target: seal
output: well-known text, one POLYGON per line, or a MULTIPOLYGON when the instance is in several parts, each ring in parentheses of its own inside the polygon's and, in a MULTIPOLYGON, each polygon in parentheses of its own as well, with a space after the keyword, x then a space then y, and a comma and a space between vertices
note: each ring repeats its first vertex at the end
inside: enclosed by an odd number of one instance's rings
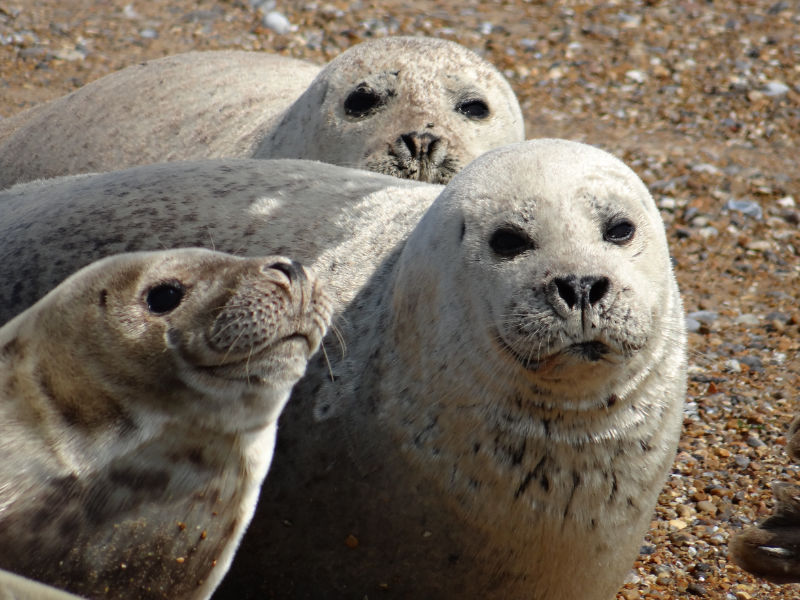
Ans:
POLYGON ((348 49, 319 72, 319 66, 280 56, 242 51, 194 52, 148 62, 99 79, 69 95, 11 118, 5 139, 0 142, 0 188, 38 178, 97 171, 108 171, 148 163, 221 157, 306 158, 430 182, 447 182, 456 171, 488 149, 524 139, 524 125, 516 97, 502 74, 486 61, 457 43, 432 38, 392 37, 368 41, 348 49))
MULTIPOLYGON (((800 583, 800 486, 782 482, 772 482, 772 488, 776 504, 773 514, 757 526, 749 527, 733 537, 729 546, 730 556, 737 565, 751 573, 777 583, 800 583)), ((800 415, 794 419, 789 428, 790 438, 787 446, 790 457, 796 461, 800 461, 800 415)))
POLYGON ((330 364, 314 358, 282 417, 276 457, 252 524, 216 598, 362 597, 379 593, 388 597, 611 599, 634 560, 677 445, 685 391, 686 337, 680 298, 671 267, 663 224, 646 187, 624 163, 597 148, 561 140, 534 140, 491 151, 471 163, 443 187, 303 161, 245 161, 163 165, 18 187, 0 196, 0 278, 9 282, 0 306, 18 304, 59 278, 58 271, 119 248, 210 244, 223 251, 284 252, 309 265, 330 288, 346 352, 328 352, 330 364))
POLYGON ((72 275, 39 302, 0 328, 0 507, 0 567, 82 596, 110 598, 208 598, 224 574, 254 510, 260 486, 271 460, 279 414, 325 332, 331 310, 318 280, 294 261, 281 257, 240 258, 202 248, 114 255, 98 261, 72 275))

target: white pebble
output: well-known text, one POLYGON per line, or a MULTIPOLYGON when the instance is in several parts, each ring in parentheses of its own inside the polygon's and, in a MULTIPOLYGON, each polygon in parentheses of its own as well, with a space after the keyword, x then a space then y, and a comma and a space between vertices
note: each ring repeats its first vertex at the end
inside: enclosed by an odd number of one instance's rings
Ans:
POLYGON ((282 14, 275 11, 271 11, 264 16, 263 21, 264 26, 279 34, 284 35, 292 31, 293 27, 287 18, 282 14))

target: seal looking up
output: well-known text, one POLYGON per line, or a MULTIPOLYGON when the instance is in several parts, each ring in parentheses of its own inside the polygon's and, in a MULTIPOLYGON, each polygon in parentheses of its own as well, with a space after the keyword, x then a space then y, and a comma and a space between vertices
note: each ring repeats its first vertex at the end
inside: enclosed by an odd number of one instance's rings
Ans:
POLYGON ((83 596, 109 598, 208 598, 226 571, 242 533, 249 522, 272 456, 277 418, 326 329, 330 314, 328 301, 314 275, 284 257, 239 258, 200 248, 115 255, 82 269, 0 330, 0 548, 0 567, 83 596))
POLYGON ((276 457, 252 524, 217 597, 353 598, 378 593, 388 597, 582 599, 612 599, 635 557, 677 444, 685 387, 686 338, 681 303, 658 210, 643 183, 622 162, 597 148, 561 140, 534 140, 491 151, 464 168, 445 188, 317 163, 294 161, 233 161, 156 165, 114 173, 29 184, 0 194, 0 278, 8 281, 0 306, 16 307, 97 254, 132 247, 211 244, 226 251, 291 253, 323 278, 333 297, 347 351, 329 353, 330 366, 314 358, 282 417, 276 457), (71 233, 68 241, 53 233, 63 227, 71 233))
POLYGON ((345 51, 321 70, 316 65, 282 56, 240 51, 192 52, 143 63, 99 79, 66 96, 12 117, 0 130, 0 188, 42 177, 119 169, 149 163, 219 157, 304 158, 372 170, 394 176, 432 182, 444 182, 475 157, 492 148, 524 139, 524 125, 516 97, 502 74, 482 58, 455 42, 423 37, 389 37, 364 42, 345 51))

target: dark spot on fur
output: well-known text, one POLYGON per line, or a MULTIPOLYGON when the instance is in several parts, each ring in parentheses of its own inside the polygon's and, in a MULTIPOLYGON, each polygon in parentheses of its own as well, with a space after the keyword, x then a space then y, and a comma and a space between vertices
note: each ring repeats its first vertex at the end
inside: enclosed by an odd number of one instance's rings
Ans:
POLYGON ((481 445, 479 442, 475 442, 473 446, 473 453, 476 454, 478 453, 481 447, 481 445))
POLYGON ((0 350, 0 359, 12 358, 17 360, 24 358, 24 345, 20 343, 19 339, 15 337, 5 344, 0 350))
POLYGON ((465 235, 466 227, 465 222, 463 219, 461 223, 460 236, 460 241, 463 241, 465 235))
POLYGON ((639 443, 641 448, 644 453, 650 452, 652 449, 651 445, 645 440, 639 440, 639 443))
POLYGON ((614 406, 618 400, 618 396, 614 394, 611 394, 608 398, 606 402, 606 406, 609 408, 614 406))
POLYGON ((163 492, 169 482, 170 478, 168 472, 156 470, 154 471, 145 471, 126 468, 118 469, 112 467, 109 473, 109 478, 110 482, 116 485, 128 487, 137 491, 145 491, 157 494, 163 492))
POLYGON ((106 289, 102 289, 99 295, 99 306, 105 308, 107 304, 107 300, 108 292, 106 289))
POLYGON ((541 473, 545 465, 548 456, 544 455, 534 468, 526 474, 516 491, 514 497, 517 498, 524 493, 531 481, 536 478, 540 478, 540 484, 545 492, 549 491, 549 481, 545 474, 541 473))
POLYGON ((458 563, 460 559, 460 555, 455 553, 452 553, 448 555, 448 562, 451 564, 456 564, 458 563))
POLYGON ((189 453, 188 458, 190 462, 196 465, 203 465, 205 461, 204 462, 203 452, 202 448, 193 448, 189 453))

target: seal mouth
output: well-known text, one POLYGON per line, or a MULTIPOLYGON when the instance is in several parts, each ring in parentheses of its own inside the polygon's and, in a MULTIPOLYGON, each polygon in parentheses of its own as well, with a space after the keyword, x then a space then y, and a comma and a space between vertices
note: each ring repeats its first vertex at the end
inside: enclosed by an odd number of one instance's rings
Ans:
POLYGON ((497 335, 497 339, 501 347, 528 371, 541 371, 547 368, 560 357, 568 356, 589 362, 598 362, 602 360, 607 360, 606 356, 611 352, 611 348, 605 343, 598 341, 579 342, 568 345, 543 357, 534 358, 523 356, 505 341, 502 336, 497 335))
POLYGON ((295 333, 279 339, 240 360, 229 362, 222 361, 219 365, 196 365, 194 369, 217 379, 246 384, 250 386, 264 386, 274 384, 274 377, 271 373, 259 374, 259 366, 264 363, 270 358, 279 358, 283 356, 279 349, 280 347, 293 342, 304 342, 306 349, 304 360, 312 353, 312 342, 309 337, 301 333, 295 333))
POLYGON ((562 352, 565 353, 582 358, 590 362, 597 362, 610 352, 610 348, 604 343, 596 341, 592 341, 590 342, 584 342, 573 344, 564 349, 562 352))

